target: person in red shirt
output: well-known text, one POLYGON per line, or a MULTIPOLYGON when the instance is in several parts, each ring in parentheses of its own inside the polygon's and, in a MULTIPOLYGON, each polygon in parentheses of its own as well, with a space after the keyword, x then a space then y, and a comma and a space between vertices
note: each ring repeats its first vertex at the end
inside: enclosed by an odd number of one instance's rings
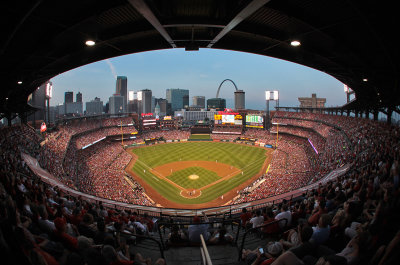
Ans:
MULTIPOLYGON (((278 233, 280 230, 279 223, 277 223, 267 226, 261 228, 261 230, 263 233, 270 234, 278 233)), ((263 226, 267 224, 272 222, 277 221, 274 217, 274 215, 272 209, 273 208, 268 207, 264 216, 264 219, 263 226)))
POLYGON ((246 226, 251 218, 252 218, 252 216, 251 212, 248 212, 246 208, 243 208, 242 211, 242 213, 240 217, 241 221, 242 227, 246 228, 246 226))
MULTIPOLYGON (((56 229, 54 232, 55 236, 68 248, 71 250, 77 250, 78 248, 78 239, 66 233, 66 222, 64 218, 58 217, 54 220, 54 222, 56 229)), ((76 226, 75 228, 76 232, 77 232, 76 226)))
POLYGON ((145 213, 143 217, 144 218, 141 218, 142 223, 146 224, 149 232, 152 232, 153 231, 154 223, 150 217, 149 217, 147 213, 145 213))
POLYGON ((319 205, 315 208, 314 209, 311 216, 308 218, 308 222, 310 226, 316 226, 318 223, 320 216, 326 213, 327 213, 327 211, 325 207, 326 203, 325 200, 321 200, 320 202, 319 200, 319 205))

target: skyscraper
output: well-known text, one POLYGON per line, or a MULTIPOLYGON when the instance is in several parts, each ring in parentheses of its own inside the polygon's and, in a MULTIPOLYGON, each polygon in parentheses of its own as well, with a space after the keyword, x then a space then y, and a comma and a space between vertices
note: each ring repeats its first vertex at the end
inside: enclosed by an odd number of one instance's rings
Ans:
POLYGON ((137 92, 138 104, 138 112, 139 114, 144 113, 151 113, 152 97, 152 91, 148 89, 144 89, 137 92))
POLYGON ((171 104, 172 111, 179 110, 189 105, 189 90, 185 89, 173 88, 171 89, 167 89, 166 92, 166 98, 169 104, 170 102, 171 104))
POLYGON ((124 103, 124 97, 118 94, 115 94, 109 98, 109 113, 112 114, 116 114, 123 113, 126 107, 124 103))
POLYGON ((127 77, 125 76, 117 76, 116 85, 116 94, 118 94, 124 97, 124 106, 123 112, 127 112, 126 107, 128 103, 128 98, 127 81, 127 77))
POLYGON ((76 102, 82 102, 82 93, 80 92, 79 91, 76 95, 76 102))
POLYGON ((235 100, 235 110, 245 109, 245 92, 242 90, 238 90, 234 92, 235 100))
POLYGON ((205 97, 203 96, 193 96, 192 100, 193 102, 193 104, 191 105, 196 106, 201 108, 205 108, 205 97))
POLYGON ((161 116, 165 116, 167 113, 167 100, 165 99, 160 98, 156 100, 158 105, 159 105, 160 109, 160 114, 161 116))
POLYGON ((90 101, 91 102, 86 102, 86 115, 97 115, 102 114, 103 110, 103 102, 99 99, 101 98, 96 97, 95 99, 90 101))
POLYGON ((69 92, 65 92, 65 95, 64 104, 67 103, 72 103, 73 101, 73 92, 71 91, 67 91, 69 92))
POLYGON ((153 112, 154 114, 156 105, 157 104, 156 99, 153 95, 152 97, 151 102, 151 112, 153 112))
POLYGON ((221 98, 212 98, 207 100, 207 107, 210 111, 210 109, 215 109, 219 111, 223 111, 226 107, 226 100, 221 98))
POLYGON ((127 112, 131 113, 136 112, 137 112, 137 103, 136 92, 132 91, 134 90, 129 90, 131 91, 128 91, 128 99, 127 112), (136 101, 136 105, 135 103, 136 101))

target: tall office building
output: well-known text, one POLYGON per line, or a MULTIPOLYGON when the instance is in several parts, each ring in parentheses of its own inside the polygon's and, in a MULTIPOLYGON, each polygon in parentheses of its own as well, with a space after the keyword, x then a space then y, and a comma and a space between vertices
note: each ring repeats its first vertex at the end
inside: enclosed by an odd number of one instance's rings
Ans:
POLYGON ((97 115, 102 114, 103 110, 103 102, 99 99, 101 98, 96 97, 95 99, 90 101, 91 102, 86 102, 86 115, 97 115))
POLYGON ((138 101, 136 98, 133 100, 128 102, 128 112, 131 113, 138 113, 138 101))
POLYGON ((65 95, 64 104, 67 103, 72 103, 73 101, 73 92, 71 91, 67 91, 69 92, 65 92, 65 95))
POLYGON ((152 91, 148 89, 144 89, 137 92, 138 104, 138 112, 139 114, 144 113, 151 113, 152 101, 152 91))
POLYGON ((109 113, 111 114, 115 114, 124 113, 124 110, 126 107, 124 103, 125 98, 122 96, 118 94, 115 94, 109 98, 109 113))
POLYGON ((81 102, 70 102, 65 104, 65 114, 69 114, 78 115, 78 116, 83 114, 83 103, 81 102))
POLYGON ((82 99, 82 93, 80 92, 79 91, 76 95, 76 102, 83 102, 82 99))
POLYGON ((197 107, 204 108, 205 108, 205 97, 203 96, 193 96, 192 101, 193 101, 192 105, 197 107))
POLYGON ((171 88, 173 89, 167 89, 166 92, 166 98, 169 104, 170 102, 172 111, 179 110, 189 105, 189 90, 185 89, 177 89, 171 88))
POLYGON ((128 91, 128 99, 127 112, 132 113, 137 112, 137 103, 136 92, 133 91, 133 90, 129 90, 131 91, 128 91))
POLYGON ((182 101, 183 108, 188 108, 189 106, 189 94, 185 95, 183 95, 182 99, 183 103, 182 101))
POLYGON ((225 110, 226 106, 226 100, 221 98, 212 98, 207 100, 207 109, 215 109, 221 111, 225 110))
POLYGON ((118 94, 124 97, 124 107, 125 105, 123 112, 127 112, 126 105, 127 107, 128 102, 128 98, 127 81, 127 77, 125 76, 117 76, 116 85, 116 94, 118 94))
POLYGON ((167 115, 167 100, 162 98, 158 98, 160 99, 156 99, 156 101, 160 108, 160 116, 163 116, 167 115))
POLYGON ((245 109, 245 92, 242 90, 238 90, 234 92, 235 104, 235 110, 245 109))
POLYGON ((151 112, 154 113, 155 111, 156 103, 157 105, 156 99, 153 95, 151 101, 151 112))

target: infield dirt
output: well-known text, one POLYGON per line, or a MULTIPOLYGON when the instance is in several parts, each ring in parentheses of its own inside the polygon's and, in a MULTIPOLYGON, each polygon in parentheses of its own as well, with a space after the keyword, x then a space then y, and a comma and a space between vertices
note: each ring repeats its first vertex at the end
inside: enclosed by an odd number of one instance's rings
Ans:
MULTIPOLYGON (((192 204, 184 204, 171 201, 167 199, 160 194, 149 184, 134 173, 132 169, 137 159, 136 155, 128 151, 129 154, 132 155, 132 159, 125 169, 127 173, 134 177, 137 182, 146 190, 146 194, 150 196, 159 207, 171 208, 194 209, 208 208, 221 206, 229 202, 237 195, 237 191, 241 190, 249 185, 261 176, 266 170, 272 159, 271 151, 266 153, 266 158, 259 172, 255 175, 233 189, 223 195, 223 199, 220 197, 206 203, 192 204)), ((236 168, 226 164, 207 161, 177 161, 154 168, 152 172, 159 177, 167 179, 166 177, 171 174, 171 168, 176 171, 189 167, 198 166, 216 172, 221 178, 221 179, 201 188, 204 189, 236 174, 240 173, 240 170, 236 168), (171 166, 173 163, 173 169, 171 166), (156 168, 157 172, 154 172, 156 168), (165 175, 161 173, 165 173, 165 175)), ((176 184, 174 185, 181 189, 181 187, 176 184)), ((167 181, 172 184, 172 181, 167 181)))

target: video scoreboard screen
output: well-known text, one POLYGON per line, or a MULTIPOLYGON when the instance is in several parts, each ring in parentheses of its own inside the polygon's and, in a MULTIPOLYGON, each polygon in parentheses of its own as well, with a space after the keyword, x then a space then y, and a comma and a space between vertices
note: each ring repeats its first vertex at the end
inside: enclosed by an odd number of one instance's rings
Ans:
POLYGON ((238 114, 218 114, 214 115, 214 120, 215 124, 224 125, 242 125, 242 116, 238 114))
POLYGON ((259 128, 263 128, 264 126, 264 120, 263 116, 259 115, 246 115, 246 127, 259 128))

